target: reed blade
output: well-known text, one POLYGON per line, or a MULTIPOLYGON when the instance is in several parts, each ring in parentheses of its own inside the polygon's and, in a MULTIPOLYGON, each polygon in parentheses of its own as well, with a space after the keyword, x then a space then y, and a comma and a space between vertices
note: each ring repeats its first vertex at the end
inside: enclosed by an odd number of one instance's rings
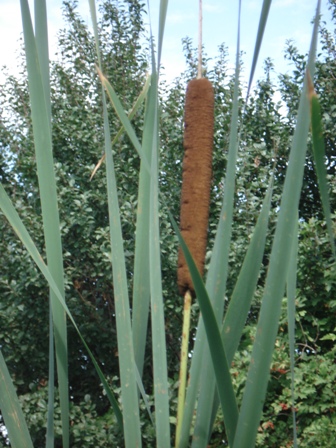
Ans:
MULTIPOLYGON (((280 317, 282 299, 284 294, 295 229, 295 222, 297 218, 299 199, 302 185, 310 117, 309 116, 308 76, 306 76, 301 96, 296 127, 293 138, 278 219, 271 252, 268 273, 265 286, 253 349, 238 422, 239 431, 236 432, 233 448, 244 447, 253 448, 258 428, 269 377, 269 370, 280 317)), ((318 30, 320 2, 318 3, 308 62, 308 70, 311 77, 313 76, 318 30)))
POLYGON ((171 221, 178 238, 191 274, 196 293, 197 300, 199 304, 203 319, 207 340, 209 347, 211 358, 216 379, 216 383, 224 417, 225 427, 228 435, 229 443, 232 445, 238 417, 238 409, 228 364, 220 334, 218 323, 205 285, 188 248, 180 232, 176 223, 171 214, 170 215, 171 221))
MULTIPOLYGON (((149 200, 150 194, 150 174, 147 170, 144 163, 141 160, 139 181, 137 215, 134 265, 133 302, 132 324, 135 360, 141 376, 142 376, 145 353, 150 301, 150 285, 149 262, 150 230, 150 214, 149 210, 150 204, 149 200)), ((144 128, 142 143, 147 161, 151 159, 153 133, 152 124, 154 121, 155 108, 149 106, 150 101, 147 97, 144 128)))
MULTIPOLYGON (((140 93, 130 112, 127 117, 130 121, 132 119, 147 96, 148 91, 150 84, 150 76, 147 76, 145 84, 142 91, 140 93)), ((99 161, 93 170, 90 177, 91 181, 102 164, 105 160, 105 154, 104 154, 99 161)), ((124 132, 125 131, 123 125, 119 130, 115 136, 112 141, 112 146, 114 146, 124 132)))
POLYGON ((124 110, 118 97, 111 84, 103 74, 100 68, 97 68, 101 81, 117 114, 122 124, 134 147, 138 153, 146 168, 150 173, 150 167, 149 162, 146 158, 141 145, 129 120, 124 110))
POLYGON ((33 448, 32 442, 25 419, 13 384, 1 351, 0 352, 0 406, 1 412, 11 445, 14 448, 33 448))
POLYGON ((293 444, 294 448, 298 447, 297 440, 296 415, 295 406, 295 377, 294 373, 295 365, 295 307, 296 289, 297 273, 298 251, 298 220, 297 218, 295 225, 292 247, 287 280, 287 305, 288 327, 288 334, 290 354, 290 363, 291 385, 292 414, 293 418, 293 444))
POLYGON ((259 55, 260 50, 267 21, 269 12, 271 6, 272 0, 264 0, 263 2, 262 9, 260 17, 258 29, 254 51, 252 62, 251 70, 249 79, 247 92, 246 99, 248 98, 252 85, 254 75, 259 55))
MULTIPOLYGON (((231 365, 235 353, 238 347, 249 312, 258 280, 261 265, 265 247, 272 196, 273 181, 272 177, 254 230, 235 286, 228 306, 221 331, 221 336, 224 346, 228 364, 231 365)), ((211 397, 215 395, 210 426, 208 431, 210 436, 214 421, 218 410, 219 398, 216 391, 213 388, 211 397)))
POLYGON ((159 132, 158 125, 159 121, 158 102, 158 72, 153 72, 152 77, 153 83, 150 90, 148 107, 153 110, 154 120, 152 124, 151 161, 149 221, 149 232, 150 236, 149 257, 150 287, 151 313, 152 341, 153 364, 154 370, 154 396, 156 411, 156 430, 157 446, 161 448, 170 448, 170 431, 168 381, 167 360, 166 340, 164 316, 164 306, 162 290, 162 281, 160 239, 159 220, 159 149, 159 132))
POLYGON ((335 240, 331 215, 331 209, 328 191, 327 172, 325 164, 325 148, 323 130, 321 109, 318 97, 315 92, 311 78, 309 78, 309 94, 311 105, 311 125, 313 145, 313 152, 317 177, 324 214, 326 221, 330 242, 334 259, 336 260, 335 240))
MULTIPOLYGON (((36 37, 34 33, 29 7, 27 0, 21 0, 21 12, 25 45, 32 120, 38 179, 41 202, 43 225, 48 265, 60 291, 64 294, 64 283, 63 260, 55 176, 53 162, 51 129, 51 113, 49 75, 46 5, 44 0, 37 5, 36 18, 39 22, 36 26, 36 37)), ((69 447, 69 402, 68 379, 68 361, 66 316, 63 309, 54 295, 53 291, 50 291, 50 302, 52 309, 55 343, 55 349, 60 398, 63 444, 65 448, 69 447)), ((48 431, 51 431, 51 423, 48 423, 48 431)), ((53 393, 49 393, 50 399, 53 393)))
MULTIPOLYGON (((133 341, 127 280, 125 256, 124 251, 116 177, 112 152, 111 135, 108 117, 106 100, 104 88, 102 88, 103 112, 105 145, 107 188, 110 234, 110 241, 112 253, 112 265, 115 309, 117 329, 119 364, 122 400, 123 412, 124 436, 126 448, 141 447, 141 437, 139 407, 136 368, 134 356, 133 341)), ((134 144, 141 146, 137 139, 128 119, 112 87, 103 75, 100 68, 98 68, 99 75, 111 98, 116 106, 116 110, 121 115, 125 129, 132 137, 134 144)), ((98 30, 94 5, 91 6, 91 16, 95 35, 98 60, 100 60, 99 51, 98 30)))

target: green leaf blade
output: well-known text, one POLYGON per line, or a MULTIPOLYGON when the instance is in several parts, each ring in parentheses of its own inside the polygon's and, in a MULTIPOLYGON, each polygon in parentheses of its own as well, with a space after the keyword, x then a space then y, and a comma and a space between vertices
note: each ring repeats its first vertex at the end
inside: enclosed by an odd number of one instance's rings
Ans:
POLYGON ((13 448, 33 448, 33 446, 26 422, 13 384, 1 351, 0 352, 0 408, 8 434, 9 439, 13 448))
MULTIPOLYGON (((140 375, 142 376, 145 353, 150 299, 150 275, 149 258, 150 236, 150 200, 149 202, 151 183, 151 178, 150 174, 147 170, 145 164, 141 160, 139 181, 137 215, 135 245, 134 272, 132 325, 135 359, 140 375)), ((154 121, 155 110, 149 103, 154 102, 147 97, 143 138, 143 149, 145 154, 146 160, 150 160, 151 156, 153 135, 153 130, 151 125, 154 121)), ((148 95, 152 95, 151 90, 148 95)))
MULTIPOLYGON (((105 150, 108 205, 110 232, 110 241, 112 252, 112 266, 115 308, 117 331, 120 377, 122 394, 123 420, 125 444, 126 448, 141 447, 141 437, 138 394, 136 368, 134 353, 127 279, 125 257, 120 216, 120 212, 114 164, 112 150, 111 137, 105 93, 102 88, 105 150)), ((122 122, 134 145, 141 153, 141 148, 134 131, 112 87, 98 68, 103 85, 107 90, 111 100, 122 122)), ((99 59, 99 44, 95 8, 91 8, 91 16, 96 38, 96 46, 99 59)))
MULTIPOLYGON (((269 266, 253 349, 237 428, 233 448, 239 448, 243 446, 247 448, 253 447, 260 419, 269 377, 269 370, 277 332, 281 309, 281 304, 285 288, 294 235, 305 162, 309 124, 308 76, 306 76, 301 96, 298 114, 297 125, 294 133, 278 220, 271 253, 269 266)), ((318 4, 307 68, 313 77, 317 37, 319 10, 319 2, 318 4)))
POLYGON ((151 309, 152 341, 153 364, 154 370, 154 396, 156 411, 156 416, 155 416, 157 447, 170 448, 169 393, 166 340, 164 316, 164 306, 162 288, 162 281, 159 222, 159 168, 158 159, 159 155, 158 104, 158 74, 154 72, 152 75, 152 85, 149 94, 149 103, 148 108, 153 110, 153 121, 150 127, 152 137, 151 142, 151 166, 149 208, 149 233, 150 237, 149 254, 150 291, 151 309))
POLYGON ((311 80, 310 81, 311 116, 311 122, 313 145, 313 152, 321 199, 325 217, 331 246, 334 259, 336 259, 336 254, 335 241, 332 222, 330 202, 328 193, 327 174, 325 163, 325 148, 322 123, 321 107, 320 106, 319 100, 314 90, 311 80))
MULTIPOLYGON (((55 176, 53 163, 51 129, 51 115, 48 48, 47 43, 47 22, 45 1, 35 7, 40 8, 36 13, 36 28, 37 38, 34 33, 29 8, 27 0, 21 0, 21 12, 25 45, 33 130, 38 178, 42 210, 43 225, 48 263, 50 269, 60 291, 64 292, 64 283, 63 260, 55 176)), ((69 447, 69 402, 68 379, 68 361, 66 316, 52 290, 50 292, 50 299, 52 310, 55 335, 56 355, 63 435, 63 443, 65 448, 69 447)), ((51 424, 48 424, 48 431, 51 431, 51 424)))
POLYGON ((183 239, 176 223, 171 215, 170 216, 173 226, 178 236, 180 245, 183 251, 192 279, 195 289, 196 295, 203 317, 206 334, 216 379, 218 391, 223 412, 225 425, 230 444, 233 443, 234 436, 238 419, 238 409, 235 395, 233 388, 228 364, 220 334, 220 332, 213 308, 203 281, 198 271, 195 263, 186 244, 183 239))

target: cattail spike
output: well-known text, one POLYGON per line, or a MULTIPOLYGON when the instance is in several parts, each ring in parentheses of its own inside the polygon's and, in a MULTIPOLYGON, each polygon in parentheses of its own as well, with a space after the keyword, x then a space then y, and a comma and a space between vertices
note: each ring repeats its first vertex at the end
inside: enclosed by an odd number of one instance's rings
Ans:
MULTIPOLYGON (((208 220, 210 197, 210 190, 212 171, 212 155, 214 124, 214 96, 212 84, 205 78, 191 80, 188 85, 186 94, 185 113, 184 147, 183 174, 181 201, 180 225, 181 233, 186 242, 200 272, 203 276, 205 254, 207 241, 208 220)), ((183 296, 188 289, 195 296, 194 289, 190 275, 183 253, 180 248, 178 260, 178 281, 179 293, 183 296)))

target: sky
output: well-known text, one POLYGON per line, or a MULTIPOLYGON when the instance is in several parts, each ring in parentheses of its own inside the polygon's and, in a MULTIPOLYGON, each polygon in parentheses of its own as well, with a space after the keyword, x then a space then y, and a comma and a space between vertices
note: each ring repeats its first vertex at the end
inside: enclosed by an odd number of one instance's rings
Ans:
MULTIPOLYGON (((311 21, 314 15, 316 7, 316 0, 273 0, 265 33, 255 78, 261 78, 263 71, 263 60, 267 57, 271 57, 275 66, 275 73, 284 73, 290 69, 288 62, 284 60, 284 51, 286 39, 293 39, 300 51, 304 53, 308 51, 311 37, 312 27, 311 21)), ((180 73, 185 67, 181 38, 191 37, 196 48, 198 40, 198 0, 169 0, 162 59, 167 78, 172 79, 180 73)), ((238 0, 203 0, 203 43, 208 57, 215 58, 218 53, 218 46, 223 43, 228 47, 230 65, 233 66, 235 58, 238 14, 238 0)), ((19 0, 0 0, 0 66, 7 64, 11 70, 15 69, 17 51, 19 47, 19 39, 22 31, 19 0)), ((242 0, 241 35, 241 49, 245 52, 244 59, 244 79, 248 79, 261 9, 262 0, 242 0)), ((51 58, 55 52, 57 45, 57 32, 62 26, 62 0, 47 0, 49 28, 49 41, 51 58)), ((149 0, 154 36, 157 36, 157 29, 155 25, 158 21, 159 7, 159 0, 149 0)), ((91 26, 90 14, 87 0, 78 0, 79 11, 86 23, 91 26)), ((333 30, 327 0, 322 0, 322 20, 326 20, 328 29, 333 30)), ((29 0, 29 4, 33 5, 33 1, 29 0)))

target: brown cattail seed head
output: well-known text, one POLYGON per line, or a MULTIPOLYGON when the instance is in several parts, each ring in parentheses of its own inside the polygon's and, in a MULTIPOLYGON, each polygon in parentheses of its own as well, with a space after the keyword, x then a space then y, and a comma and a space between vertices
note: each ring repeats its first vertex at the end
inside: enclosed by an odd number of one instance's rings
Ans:
MULTIPOLYGON (((205 253, 206 249, 212 168, 212 157, 214 122, 214 95, 212 85, 206 78, 191 80, 187 86, 185 110, 184 151, 180 222, 181 233, 191 253, 199 271, 203 276, 205 253)), ((179 293, 183 296, 188 289, 195 296, 194 289, 187 264, 180 248, 178 259, 178 281, 179 293)))

